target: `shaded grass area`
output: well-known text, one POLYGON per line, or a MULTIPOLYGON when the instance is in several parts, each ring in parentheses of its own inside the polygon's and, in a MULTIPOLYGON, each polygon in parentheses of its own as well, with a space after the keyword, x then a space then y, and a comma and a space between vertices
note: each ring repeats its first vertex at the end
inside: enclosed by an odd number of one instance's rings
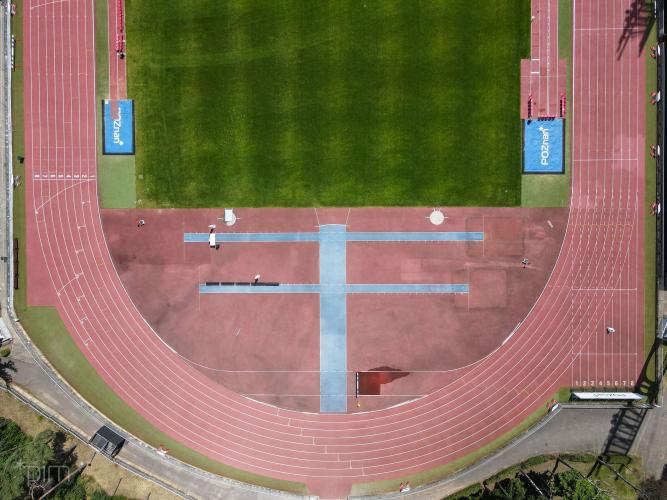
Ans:
POLYGON ((132 208, 136 207, 135 162, 134 156, 127 156, 123 155, 115 156, 103 154, 102 122, 103 118, 100 100, 104 99, 109 97, 109 65, 107 2, 98 0, 95 4, 95 41, 97 112, 97 149, 98 171, 98 186, 100 203, 103 208, 132 208))
POLYGON ((521 205, 528 207, 544 206, 553 207, 564 207, 569 206, 571 178, 571 155, 572 137, 571 133, 572 99, 572 24, 573 15, 571 0, 559 0, 558 7, 558 50, 559 58, 567 60, 567 110, 565 124, 564 147, 564 161, 565 173, 557 175, 552 174, 522 175, 521 184, 521 205))
MULTIPOLYGON (((538 423, 547 413, 547 408, 544 406, 537 409, 512 430, 503 435, 484 446, 459 459, 428 471, 401 478, 362 484, 356 484, 352 486, 351 496, 370 495, 395 491, 399 482, 408 480, 414 486, 426 484, 436 481, 461 470, 489 456, 538 423)), ((547 400, 555 399, 561 401, 570 390, 562 389, 547 400)))
POLYGON ((421 2, 391 0, 345 0, 312 2, 307 0, 223 2, 205 1, 181 3, 178 9, 165 9, 162 0, 127 0, 128 77, 129 95, 136 99, 138 196, 141 206, 167 207, 259 206, 467 205, 512 206, 520 203, 519 59, 529 52, 529 0, 421 2))
MULTIPOLYGON (((656 186, 657 180, 656 160, 650 157, 650 145, 657 139, 657 108, 651 105, 647 98, 646 109, 646 141, 644 145, 645 165, 645 202, 643 208, 645 229, 644 238, 644 258, 645 264, 644 268, 645 286, 645 353, 649 352, 651 346, 655 340, 657 329, 656 294, 657 290, 656 269, 656 217, 651 214, 650 205, 651 201, 655 199, 657 190, 656 186)), ((656 87, 657 61, 646 56, 646 96, 656 87)), ((647 47, 657 42, 655 23, 648 38, 647 47)))
MULTIPOLYGON (((646 115, 646 141, 644 145, 645 165, 645 199, 642 207, 645 227, 644 236, 644 323, 645 327, 644 340, 644 351, 646 358, 637 388, 638 392, 646 396, 651 403, 658 395, 660 376, 657 372, 659 365, 658 355, 661 355, 656 337, 658 324, 656 305, 657 297, 656 261, 656 218, 651 214, 650 203, 656 196, 656 161, 650 155, 650 146, 657 138, 657 109, 647 100, 645 111, 646 115)), ((650 57, 646 57, 646 87, 645 91, 647 96, 656 87, 657 69, 657 62, 650 57)), ((656 28, 654 24, 648 37, 646 47, 656 43, 657 39, 656 28)))

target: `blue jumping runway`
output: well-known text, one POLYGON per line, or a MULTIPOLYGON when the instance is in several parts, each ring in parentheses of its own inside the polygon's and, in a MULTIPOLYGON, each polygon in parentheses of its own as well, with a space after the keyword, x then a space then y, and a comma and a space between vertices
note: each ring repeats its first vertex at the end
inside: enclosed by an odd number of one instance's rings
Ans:
MULTIPOLYGON (((347 412, 347 314, 346 303, 348 294, 371 293, 375 294, 396 293, 469 293, 468 283, 452 284, 347 284, 346 279, 346 247, 348 241, 397 242, 415 241, 430 242, 469 241, 484 241, 484 232, 347 232, 345 225, 322 225, 318 232, 306 233, 216 233, 216 244, 271 242, 319 242, 320 284, 211 283, 200 284, 199 291, 203 294, 264 294, 287 293, 318 293, 320 302, 320 412, 347 412)), ((209 243, 209 233, 184 233, 184 243, 209 243)))
POLYGON ((460 293, 469 293, 469 284, 343 284, 286 284, 268 285, 260 283, 256 285, 251 283, 241 284, 219 284, 205 283, 199 285, 199 292, 203 294, 308 294, 312 293, 325 294, 433 294, 460 293))
POLYGON ((133 155, 135 152, 134 135, 134 109, 132 100, 123 100, 111 101, 106 98, 103 102, 103 153, 106 155, 133 155))
POLYGON ((564 174, 564 120, 559 118, 524 120, 523 172, 534 174, 564 174))
POLYGON ((320 267, 320 285, 324 287, 332 287, 336 292, 320 294, 320 412, 347 412, 347 335, 346 296, 344 288, 346 282, 346 242, 343 236, 347 228, 343 225, 327 225, 320 227, 319 263, 320 267))
MULTIPOLYGON (((330 242, 336 240, 344 242, 352 241, 357 242, 430 242, 453 241, 482 241, 484 237, 484 232, 346 232, 343 225, 343 230, 333 232, 327 228, 337 225, 325 225, 320 227, 320 232, 284 233, 216 233, 216 243, 221 244, 225 243, 272 242, 321 242, 325 240, 330 242)), ((184 243, 209 243, 209 233, 184 233, 184 243)))

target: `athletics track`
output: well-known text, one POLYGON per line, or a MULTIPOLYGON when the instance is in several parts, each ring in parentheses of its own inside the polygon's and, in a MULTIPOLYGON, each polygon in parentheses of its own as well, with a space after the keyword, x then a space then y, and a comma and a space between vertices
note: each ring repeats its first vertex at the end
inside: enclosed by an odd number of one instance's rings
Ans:
POLYGON ((25 127, 28 279, 31 305, 55 305, 78 346, 114 391, 156 427, 197 451, 226 464, 258 474, 307 483, 311 492, 327 498, 344 496, 352 484, 407 476, 458 459, 512 429, 561 386, 633 385, 641 371, 643 359, 643 261, 645 64, 635 35, 620 52, 616 50, 630 0, 574 1, 573 131, 571 212, 561 253, 545 289, 511 340, 449 385, 413 403, 374 412, 336 415, 298 413, 248 400, 216 384, 180 360, 157 337, 133 305, 114 268, 102 229, 96 181, 96 117, 93 0, 58 2, 26 0, 24 7, 25 127), (602 331, 605 325, 614 324, 617 333, 608 337, 602 331))

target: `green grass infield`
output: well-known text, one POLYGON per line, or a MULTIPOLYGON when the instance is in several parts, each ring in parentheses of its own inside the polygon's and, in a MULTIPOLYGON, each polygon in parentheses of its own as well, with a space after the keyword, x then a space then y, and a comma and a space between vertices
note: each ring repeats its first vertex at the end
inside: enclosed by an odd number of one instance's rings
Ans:
POLYGON ((529 54, 530 0, 417 2, 386 0, 287 1, 261 0, 230 2, 202 0, 165 8, 164 0, 126 0, 129 97, 136 99, 137 197, 140 206, 181 207, 248 206, 516 206, 521 202, 519 92, 519 60, 529 54))

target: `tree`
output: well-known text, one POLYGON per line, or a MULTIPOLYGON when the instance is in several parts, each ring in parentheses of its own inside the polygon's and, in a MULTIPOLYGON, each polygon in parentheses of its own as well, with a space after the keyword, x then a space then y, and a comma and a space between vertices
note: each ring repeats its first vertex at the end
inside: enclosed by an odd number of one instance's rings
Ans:
POLYGON ((555 489, 554 493, 568 500, 576 500, 605 499, 609 498, 606 494, 602 492, 582 476, 578 471, 570 469, 555 476, 555 489))
POLYGON ((43 431, 33 439, 23 433, 19 427, 13 422, 3 428, 3 437, 6 432, 14 445, 18 443, 18 446, 8 447, 0 457, 0 462, 3 467, 3 479, 0 483, 0 498, 14 498, 25 495, 28 490, 41 491, 48 480, 44 472, 46 466, 53 460, 53 451, 49 445, 54 433, 50 430, 43 431))
POLYGON ((84 484, 80 477, 73 481, 69 484, 65 484, 57 489, 53 497, 53 500, 85 500, 88 498, 84 484))
POLYGON ((24 444, 28 440, 28 436, 26 436, 17 424, 10 420, 0 417, 0 465, 4 462, 4 456, 8 453, 24 444))
POLYGON ((522 500, 526 499, 527 490, 523 482, 520 478, 507 478, 498 482, 488 498, 502 500, 522 500))
POLYGON ((13 379, 12 375, 9 371, 16 372, 17 370, 13 361, 11 360, 0 360, 0 380, 4 381, 6 386, 10 386, 13 379))

